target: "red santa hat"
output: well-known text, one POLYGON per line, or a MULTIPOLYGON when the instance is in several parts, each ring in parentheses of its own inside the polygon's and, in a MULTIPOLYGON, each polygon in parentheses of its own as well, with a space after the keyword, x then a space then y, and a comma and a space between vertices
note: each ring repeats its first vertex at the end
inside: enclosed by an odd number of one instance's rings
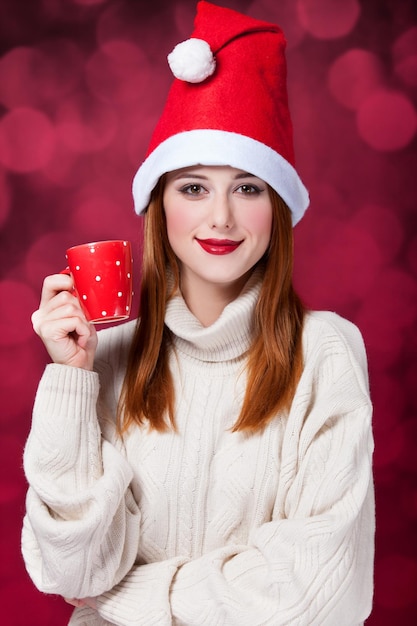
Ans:
POLYGON ((261 178, 277 191, 290 208, 294 225, 301 219, 309 203, 308 194, 294 166, 293 134, 287 95, 285 50, 286 42, 282 30, 276 25, 254 19, 227 8, 223 8, 202 0, 198 3, 194 29, 191 38, 177 45, 168 57, 168 62, 175 77, 164 110, 153 134, 146 157, 136 174, 133 183, 133 193, 136 213, 141 214, 146 210, 152 190, 163 173, 192 165, 228 165, 245 171, 261 178))

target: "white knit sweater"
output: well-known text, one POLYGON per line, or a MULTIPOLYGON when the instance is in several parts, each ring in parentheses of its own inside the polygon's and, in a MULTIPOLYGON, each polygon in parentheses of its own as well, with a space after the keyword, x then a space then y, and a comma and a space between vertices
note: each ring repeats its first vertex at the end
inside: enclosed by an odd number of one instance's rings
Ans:
POLYGON ((289 415, 277 415, 262 433, 251 436, 230 432, 242 402, 245 379, 241 374, 251 334, 251 321, 260 286, 252 280, 239 298, 229 306, 212 326, 204 329, 188 310, 180 295, 169 303, 165 322, 175 335, 175 352, 170 360, 175 383, 178 432, 154 433, 145 427, 133 429, 123 444, 114 435, 114 417, 133 329, 132 322, 100 332, 95 373, 55 364, 47 365, 36 396, 32 427, 23 458, 29 486, 21 547, 27 568, 36 586, 42 591, 73 598, 97 596, 98 612, 86 607, 74 611, 70 624, 80 626, 131 625, 278 626, 357 626, 370 614, 372 600, 374 511, 371 459, 373 447, 366 358, 361 337, 355 326, 331 312, 313 312, 307 316, 303 338, 305 366, 289 415))

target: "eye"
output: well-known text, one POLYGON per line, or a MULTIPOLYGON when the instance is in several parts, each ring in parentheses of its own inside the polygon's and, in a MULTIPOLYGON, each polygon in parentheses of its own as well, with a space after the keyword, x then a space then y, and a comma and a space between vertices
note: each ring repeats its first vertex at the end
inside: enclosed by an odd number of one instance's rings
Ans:
POLYGON ((240 193, 246 195, 257 195, 263 191, 262 189, 261 189, 256 185, 246 183, 241 185, 236 189, 236 193, 240 193))
POLYGON ((203 186, 199 184, 195 183, 191 183, 181 187, 180 192, 186 195, 194 196, 198 196, 203 194, 205 190, 203 186))

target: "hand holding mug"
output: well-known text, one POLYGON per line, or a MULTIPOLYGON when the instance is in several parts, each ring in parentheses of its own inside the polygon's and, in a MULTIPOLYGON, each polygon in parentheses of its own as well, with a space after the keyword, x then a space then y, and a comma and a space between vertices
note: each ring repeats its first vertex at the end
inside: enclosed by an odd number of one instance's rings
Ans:
POLYGON ((92 369, 97 340, 94 324, 127 319, 130 313, 132 293, 132 260, 130 243, 123 241, 110 241, 76 246, 67 250, 68 268, 60 274, 50 276, 45 279, 39 309, 31 316, 35 331, 42 339, 53 361, 57 363, 88 369, 92 369))
POLYGON ((48 277, 44 280, 39 308, 32 316, 32 321, 35 332, 40 336, 53 362, 58 364, 69 365, 85 369, 92 370, 97 341, 95 327, 87 321, 84 313, 78 300, 73 294, 74 283, 71 277, 63 274, 55 274, 48 277))

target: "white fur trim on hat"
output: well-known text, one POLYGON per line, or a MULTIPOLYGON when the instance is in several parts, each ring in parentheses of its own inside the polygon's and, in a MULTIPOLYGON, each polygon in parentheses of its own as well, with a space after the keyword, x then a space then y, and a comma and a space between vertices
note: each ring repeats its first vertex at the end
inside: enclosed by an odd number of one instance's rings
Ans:
POLYGON ((194 83, 198 83, 203 81, 214 73, 216 63, 209 45, 206 41, 196 38, 191 38, 176 45, 172 52, 168 55, 167 59, 172 72, 176 78, 186 82, 194 83))
POLYGON ((146 211, 152 191, 162 174, 188 166, 199 165, 228 165, 255 175, 269 184, 284 200, 292 212, 293 226, 302 218, 309 203, 308 193, 295 168, 279 154, 264 144, 247 136, 220 130, 202 129, 188 131, 173 135, 161 143, 148 156, 136 173, 133 183, 133 194, 136 213, 140 215, 146 211))

